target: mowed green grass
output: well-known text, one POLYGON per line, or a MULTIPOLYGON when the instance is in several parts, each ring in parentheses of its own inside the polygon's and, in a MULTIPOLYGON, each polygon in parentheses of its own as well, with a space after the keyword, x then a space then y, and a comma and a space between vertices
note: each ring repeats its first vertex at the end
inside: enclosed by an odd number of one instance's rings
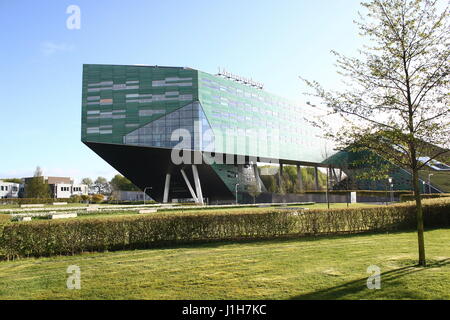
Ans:
POLYGON ((412 232, 385 234, 372 234, 239 243, 217 243, 162 249, 93 253, 74 256, 33 259, 0 262, 0 299, 450 299, 450 229, 427 231, 425 235, 429 268, 416 267, 417 247, 416 233, 412 232), (81 290, 70 290, 66 289, 67 269, 71 264, 81 267, 81 290), (381 290, 368 290, 366 284, 368 274, 367 269, 371 264, 381 267, 381 290))

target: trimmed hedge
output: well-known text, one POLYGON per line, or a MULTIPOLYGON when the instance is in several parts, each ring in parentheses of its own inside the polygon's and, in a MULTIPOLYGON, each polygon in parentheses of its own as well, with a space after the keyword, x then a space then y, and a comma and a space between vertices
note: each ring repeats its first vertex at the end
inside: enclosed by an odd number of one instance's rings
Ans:
MULTIPOLYGON (((45 256, 65 254, 73 254, 81 252, 148 248, 175 244, 224 240, 267 239, 313 235, 352 233, 380 231, 406 230, 415 228, 415 209, 412 203, 401 204, 368 208, 296 211, 288 210, 277 210, 260 213, 215 213, 165 214, 65 220, 66 221, 35 221, 23 223, 10 223, 4 226, 3 234, 0 240, 0 249, 7 259, 30 256, 45 256)), ((450 199, 427 200, 424 205, 425 227, 450 227, 450 199)))
MULTIPOLYGON (((140 205, 144 204, 144 201, 137 201, 119 200, 108 200, 101 203, 106 204, 110 204, 129 205, 140 205)), ((157 202, 153 200, 147 200, 146 199, 145 204, 156 204, 157 202)))
MULTIPOLYGON (((443 198, 450 197, 450 194, 447 194, 440 193, 436 194, 421 194, 421 199, 430 199, 443 198)), ((415 201, 415 199, 414 194, 405 194, 400 196, 400 202, 415 201)))
MULTIPOLYGON (((366 196, 381 197, 385 197, 388 191, 390 195, 390 191, 382 190, 330 190, 328 194, 347 195, 352 192, 356 192, 358 197, 359 196, 366 196)), ((411 194, 411 191, 405 190, 395 190, 391 192, 393 193, 395 197, 398 197, 404 194, 411 194)), ((323 190, 310 190, 303 193, 308 194, 324 194, 327 192, 323 190)))

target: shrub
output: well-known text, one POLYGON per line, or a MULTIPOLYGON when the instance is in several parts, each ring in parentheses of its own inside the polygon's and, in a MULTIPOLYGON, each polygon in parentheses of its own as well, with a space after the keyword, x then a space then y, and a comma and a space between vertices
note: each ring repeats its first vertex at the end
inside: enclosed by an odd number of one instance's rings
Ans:
POLYGON ((95 194, 91 196, 91 201, 95 203, 100 203, 104 200, 104 196, 101 194, 95 194))
MULTIPOLYGON (((259 213, 208 213, 202 212, 175 214, 160 213, 155 215, 76 219, 61 221, 35 221, 24 223, 10 223, 4 226, 3 235, 0 241, 0 248, 8 259, 27 256, 45 256, 61 254, 72 254, 89 251, 97 251, 148 248, 171 244, 227 240, 258 239, 271 239, 281 237, 294 237, 310 235, 353 233, 376 231, 406 230, 415 228, 415 207, 411 202, 389 206, 368 207, 345 209, 299 211, 285 210, 264 211, 259 213)), ((450 227, 450 199, 445 199, 424 201, 425 226, 430 227, 450 227)))
MULTIPOLYGON (((330 189, 329 194, 343 195, 347 195, 351 192, 356 192, 358 196, 380 197, 385 197, 388 191, 390 195, 390 191, 384 190, 331 190, 330 189)), ((394 196, 394 197, 398 197, 404 194, 411 194, 411 191, 405 190, 394 190, 392 192, 394 196)), ((307 194, 324 194, 327 192, 325 191, 310 190, 305 192, 307 194)))
POLYGON ((71 198, 70 198, 73 203, 79 203, 83 200, 82 199, 80 195, 72 195, 71 198))
MULTIPOLYGON (((424 199, 428 199, 443 198, 450 197, 450 194, 441 194, 437 193, 439 194, 421 194, 421 198, 424 199)), ((414 194, 410 194, 412 193, 408 194, 405 194, 400 196, 400 202, 412 201, 416 201, 415 200, 414 194)))
MULTIPOLYGON (((123 200, 119 200, 107 199, 109 200, 103 203, 111 204, 128 205, 139 205, 144 204, 144 201, 133 201, 123 200)), ((146 199, 145 204, 156 204, 157 202, 153 200, 147 200, 146 199)))
MULTIPOLYGON (((0 244, 1 244, 2 235, 3 233, 3 229, 5 225, 11 222, 11 216, 8 214, 0 214, 0 244)), ((5 253, 4 250, 1 245, 0 246, 0 260, 4 258, 5 257, 5 253)))

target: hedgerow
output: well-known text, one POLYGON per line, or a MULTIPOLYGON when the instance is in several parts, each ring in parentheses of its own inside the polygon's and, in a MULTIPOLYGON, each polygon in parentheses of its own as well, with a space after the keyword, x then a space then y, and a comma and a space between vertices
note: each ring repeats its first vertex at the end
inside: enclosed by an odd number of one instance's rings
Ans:
MULTIPOLYGON (((430 199, 443 198, 450 197, 450 194, 437 193, 435 194, 421 194, 421 199, 430 199)), ((400 196, 400 202, 414 201, 415 199, 415 198, 414 194, 404 194, 400 196)))
MULTIPOLYGON (((166 245, 226 240, 262 239, 330 234, 355 233, 373 231, 385 231, 406 230, 415 228, 415 208, 413 202, 389 206, 367 207, 346 209, 314 210, 297 211, 276 209, 272 211, 252 212, 238 214, 229 212, 211 213, 201 212, 185 214, 158 213, 153 215, 123 216, 100 218, 73 219, 62 221, 36 221, 20 223, 10 223, 4 226, 0 242, 0 249, 8 260, 18 257, 72 254, 90 251, 100 251, 149 248, 166 245)), ((424 200, 424 214, 426 227, 450 227, 450 199, 424 200)))

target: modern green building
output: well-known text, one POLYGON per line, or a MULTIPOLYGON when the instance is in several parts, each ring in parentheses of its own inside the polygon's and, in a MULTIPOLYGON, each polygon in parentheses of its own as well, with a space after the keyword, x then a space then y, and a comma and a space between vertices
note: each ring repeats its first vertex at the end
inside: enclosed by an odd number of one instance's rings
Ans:
MULTIPOLYGON (((382 191, 391 189, 397 191, 412 190, 412 176, 411 172, 404 168, 393 164, 374 153, 368 150, 355 152, 350 150, 342 150, 335 153, 323 162, 342 169, 347 176, 332 187, 337 190, 373 190, 382 191), (378 175, 372 175, 372 179, 364 178, 363 172, 368 173, 372 171, 377 171, 381 176, 385 174, 385 178, 380 177, 374 178, 378 175)), ((435 159, 423 168, 419 173, 419 185, 421 193, 445 193, 450 192, 450 166, 435 159)), ((422 157, 419 161, 426 161, 430 158, 422 157)))
POLYGON ((325 140, 320 137, 320 132, 305 119, 308 110, 263 90, 259 84, 225 73, 214 75, 189 68, 127 65, 83 65, 82 117, 82 142, 135 184, 156 200, 166 202, 172 199, 193 199, 197 202, 234 199, 237 194, 266 191, 257 167, 260 163, 279 163, 282 172, 282 165, 313 166, 317 169, 330 151, 325 140))

